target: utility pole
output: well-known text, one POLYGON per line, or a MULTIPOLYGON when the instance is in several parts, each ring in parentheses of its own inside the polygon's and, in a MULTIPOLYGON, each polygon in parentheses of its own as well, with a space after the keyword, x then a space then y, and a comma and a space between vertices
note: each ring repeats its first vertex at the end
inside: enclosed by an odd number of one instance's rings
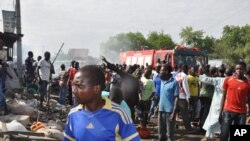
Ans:
MULTIPOLYGON (((22 60, 22 40, 20 36, 19 37, 17 41, 17 68, 19 80, 23 79, 22 78, 22 63, 23 65, 22 60)), ((16 12, 16 33, 17 35, 21 35, 22 34, 21 31, 21 15, 20 4, 20 0, 16 0, 16 8, 15 6, 16 12)))

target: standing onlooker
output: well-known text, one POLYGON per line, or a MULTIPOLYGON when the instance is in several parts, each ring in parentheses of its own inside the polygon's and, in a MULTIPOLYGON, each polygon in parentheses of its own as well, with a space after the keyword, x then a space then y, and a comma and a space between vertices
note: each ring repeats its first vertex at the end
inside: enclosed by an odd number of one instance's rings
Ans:
POLYGON ((182 64, 177 65, 176 63, 174 66, 174 69, 171 73, 174 78, 175 78, 175 77, 180 71, 182 64))
POLYGON ((159 75, 161 67, 162 66, 157 66, 156 70, 157 74, 154 80, 153 79, 155 88, 155 93, 151 101, 151 104, 148 116, 148 121, 150 121, 152 115, 154 114, 153 118, 154 117, 158 116, 157 115, 157 111, 159 110, 155 108, 158 106, 160 97, 161 82, 160 73, 159 75))
POLYGON ((59 80, 60 78, 59 83, 60 88, 59 97, 59 103, 63 105, 65 104, 65 100, 67 93, 67 82, 69 74, 68 73, 65 69, 65 65, 63 64, 59 67, 61 67, 61 70, 59 74, 59 80))
POLYGON ((26 86, 31 83, 33 82, 35 75, 35 66, 34 68, 33 64, 35 61, 33 58, 33 53, 34 52, 30 51, 28 52, 28 56, 25 61, 26 73, 25 71, 26 77, 26 86))
MULTIPOLYGON (((69 75, 74 78, 75 75, 79 69, 79 62, 76 61, 74 64, 74 69, 72 70, 71 71, 69 75)), ((72 95, 73 105, 77 105, 78 104, 76 100, 75 96, 72 92, 72 95)))
MULTIPOLYGON (((201 81, 200 86, 201 86, 200 91, 200 101, 201 105, 199 121, 199 127, 200 131, 205 131, 202 128, 204 124, 206 119, 209 112, 210 107, 214 91, 214 86, 209 84, 203 83, 201 81)), ((215 67, 211 67, 211 68, 208 66, 205 67, 207 73, 208 71, 207 76, 212 77, 218 76, 217 75, 217 69, 215 67)))
MULTIPOLYGON (((1 59, 2 59, 1 57, 0 62, 0 109, 3 108, 4 112, 4 114, 7 114, 8 113, 7 106, 5 99, 5 96, 3 91, 4 87, 4 82, 6 73, 5 75, 5 68, 4 64, 1 59)), ((0 52, 2 51, 4 44, 1 38, 0 40, 0 52)))
POLYGON ((199 80, 204 83, 205 83, 216 86, 215 87, 214 93, 213 95, 212 102, 210 108, 209 113, 203 126, 203 129, 206 130, 205 138, 208 139, 212 139, 215 133, 219 133, 221 132, 220 127, 221 129, 221 126, 218 119, 219 117, 220 107, 222 96, 222 86, 225 79, 224 76, 224 74, 228 77, 232 75, 232 71, 228 71, 228 69, 225 74, 225 68, 223 67, 221 67, 218 69, 219 75, 218 77, 209 77, 205 74, 199 76, 199 80))
POLYGON ((177 108, 180 113, 183 120, 186 131, 190 131, 191 129, 191 125, 188 108, 189 106, 190 91, 189 88, 187 77, 188 70, 188 66, 186 65, 182 65, 180 71, 175 77, 175 78, 179 84, 179 99, 177 108))
POLYGON ((199 97, 199 77, 197 77, 195 73, 196 71, 197 70, 193 67, 191 67, 191 69, 189 71, 189 75, 187 77, 190 93, 189 107, 190 117, 190 121, 192 122, 196 116, 197 106, 199 98, 198 95, 199 97))
POLYGON ((40 56, 38 56, 37 59, 38 60, 33 63, 33 66, 35 69, 36 70, 38 66, 38 62, 43 58, 40 56))
POLYGON ((138 106, 138 107, 141 111, 140 115, 139 116, 142 128, 145 128, 148 121, 148 114, 150 107, 150 101, 154 94, 155 90, 154 83, 152 79, 150 79, 152 72, 150 68, 146 68, 142 78, 141 77, 141 81, 143 84, 143 88, 141 93, 140 100, 138 106))
MULTIPOLYGON (((152 72, 151 79, 154 80, 155 80, 156 77, 159 73, 158 74, 155 67, 150 67, 152 68, 152 72)), ((158 66, 156 67, 160 67, 162 66, 158 66)))
POLYGON ((160 141, 164 141, 168 140, 169 141, 173 141, 174 139, 175 122, 176 114, 176 110, 178 102, 179 96, 179 85, 177 81, 173 78, 171 73, 172 69, 170 65, 165 65, 161 68, 160 75, 162 81, 161 86, 160 96, 159 107, 158 121, 159 129, 158 127, 159 139, 160 141))
POLYGON ((73 105, 72 92, 72 88, 71 83, 73 80, 74 76, 76 72, 74 67, 75 61, 73 61, 75 60, 71 61, 71 65, 69 69, 68 68, 69 77, 67 82, 68 88, 68 101, 70 105, 73 105))
POLYGON ((42 56, 38 56, 37 59, 38 60, 33 63, 33 67, 35 68, 35 74, 33 83, 37 83, 38 81, 38 73, 37 75, 38 70, 37 72, 38 67, 38 63, 42 58, 42 56))
POLYGON ((105 87, 104 91, 108 91, 109 92, 111 88, 110 89, 111 81, 111 74, 110 70, 103 68, 105 75, 105 81, 106 89, 105 87))
POLYGON ((96 66, 92 65, 87 65, 80 69, 76 74, 73 80, 72 84, 72 88, 73 92, 77 99, 80 105, 73 109, 71 111, 68 115, 67 123, 65 129, 65 136, 64 140, 67 141, 75 140, 80 141, 103 141, 112 140, 110 141, 118 140, 122 140, 139 141, 140 138, 133 122, 126 112, 118 105, 112 102, 108 98, 103 99, 101 96, 102 89, 103 91, 105 87, 105 79, 104 74, 102 70, 96 66))
POLYGON ((235 69, 235 76, 229 77, 225 79, 223 86, 223 96, 221 102, 220 118, 221 122, 221 141, 228 141, 229 137, 230 125, 234 124, 235 125, 245 125, 246 123, 246 117, 247 109, 246 105, 249 97, 250 97, 250 86, 248 81, 246 77, 244 77, 244 74, 246 70, 246 65, 244 62, 240 62, 236 64, 235 69))
POLYGON ((47 95, 47 86, 51 78, 52 72, 51 73, 52 65, 50 61, 50 52, 46 51, 44 54, 44 59, 40 60, 38 63, 38 67, 37 72, 38 70, 39 83, 40 87, 39 85, 40 101, 40 108, 43 108, 44 97, 47 95))

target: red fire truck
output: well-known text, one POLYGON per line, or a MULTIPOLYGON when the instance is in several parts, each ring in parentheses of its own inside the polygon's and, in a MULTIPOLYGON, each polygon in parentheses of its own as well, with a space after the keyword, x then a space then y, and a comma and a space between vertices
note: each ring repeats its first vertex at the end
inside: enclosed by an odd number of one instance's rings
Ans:
POLYGON ((179 45, 180 46, 176 46, 173 50, 147 50, 135 51, 131 51, 121 52, 120 55, 120 63, 125 63, 128 65, 130 65, 137 64, 146 66, 146 62, 149 65, 156 66, 157 62, 157 60, 163 61, 164 60, 169 63, 170 63, 173 68, 175 66, 173 65, 186 64, 190 67, 195 66, 196 66, 198 62, 196 60, 197 57, 202 57, 206 64, 208 63, 208 58, 207 54, 199 49, 193 47, 191 48, 179 45))

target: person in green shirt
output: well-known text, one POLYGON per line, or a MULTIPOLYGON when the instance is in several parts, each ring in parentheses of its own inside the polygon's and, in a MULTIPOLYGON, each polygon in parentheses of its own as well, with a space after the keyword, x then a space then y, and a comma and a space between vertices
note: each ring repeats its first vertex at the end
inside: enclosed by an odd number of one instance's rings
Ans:
POLYGON ((151 98, 153 97, 155 90, 154 83, 152 79, 150 78, 152 73, 152 70, 148 68, 146 68, 142 78, 141 79, 141 80, 143 84, 143 88, 140 96, 139 107, 141 111, 141 114, 139 115, 141 124, 142 129, 143 128, 145 128, 148 120, 148 116, 147 115, 149 111, 151 102, 151 98))

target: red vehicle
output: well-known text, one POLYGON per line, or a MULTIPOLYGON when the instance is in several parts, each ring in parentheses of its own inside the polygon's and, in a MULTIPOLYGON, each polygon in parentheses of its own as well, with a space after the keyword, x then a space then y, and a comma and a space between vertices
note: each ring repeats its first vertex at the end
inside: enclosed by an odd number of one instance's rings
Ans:
POLYGON ((206 53, 197 48, 190 48, 183 46, 179 46, 181 45, 177 46, 172 50, 147 50, 135 51, 131 51, 121 52, 120 55, 120 63, 126 63, 127 65, 131 65, 136 64, 143 65, 145 66, 147 62, 148 64, 149 65, 156 66, 158 60, 162 61, 165 60, 165 61, 170 63, 173 68, 175 66, 173 65, 186 64, 190 67, 195 66, 196 66, 198 62, 196 61, 196 57, 202 57, 203 60, 205 60, 206 65, 208 61, 208 57, 206 53))

